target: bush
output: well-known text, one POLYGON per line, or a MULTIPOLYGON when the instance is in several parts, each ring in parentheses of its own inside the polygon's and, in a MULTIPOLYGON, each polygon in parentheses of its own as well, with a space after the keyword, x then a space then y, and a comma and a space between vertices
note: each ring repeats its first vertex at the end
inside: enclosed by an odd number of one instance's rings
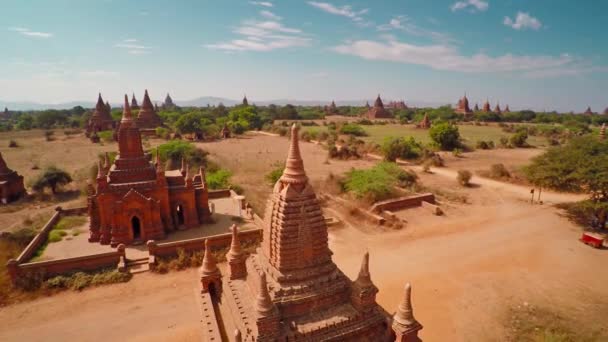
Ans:
POLYGON ((67 234, 68 233, 63 230, 52 230, 49 232, 48 241, 51 243, 57 242, 61 241, 63 237, 67 235, 67 234))
POLYGON ((284 165, 282 164, 274 164, 274 169, 265 176, 266 180, 272 185, 274 185, 279 179, 282 175, 284 169, 284 165))
POLYGON ((206 177, 207 183, 210 189, 226 189, 230 187, 230 183, 229 181, 231 176, 232 176, 231 172, 225 169, 219 169, 212 172, 207 173, 206 177))
POLYGON ((58 187, 65 185, 72 182, 72 179, 69 173, 54 166, 49 166, 51 167, 46 168, 42 174, 33 182, 32 187, 33 190, 39 192, 44 191, 45 188, 50 188, 53 194, 56 194, 58 187))
POLYGON ((510 173, 504 165, 504 164, 500 163, 498 164, 493 164, 490 168, 490 172, 489 174, 491 178, 499 178, 497 179, 505 178, 509 178, 511 177, 510 173))
POLYGON ((520 130, 510 137, 509 142, 512 146, 517 147, 524 147, 528 146, 527 142, 528 134, 526 130, 520 130))
POLYGON ((466 170, 459 170, 458 172, 457 179, 460 185, 461 184, 463 186, 468 186, 470 185, 470 181, 472 177, 472 173, 470 171, 466 170))
POLYGON ((103 131, 97 132, 98 137, 103 141, 106 142, 110 142, 114 141, 114 132, 111 130, 107 130, 103 131))
POLYGON ((438 122, 440 123, 433 124, 429 130, 429 134, 432 140, 443 150, 451 150, 460 146, 460 136, 459 132, 458 127, 450 123, 446 122, 438 122))
POLYGON ((457 157, 461 157, 462 155, 462 150, 459 148, 454 148, 452 151, 453 156, 457 157))
POLYGON ((54 135, 55 132, 51 130, 48 130, 44 132, 46 142, 47 141, 53 141, 54 139, 53 135, 54 135))
POLYGON ((414 173, 405 171, 395 164, 387 162, 381 162, 372 168, 367 170, 356 170, 354 169, 347 173, 345 178, 342 183, 343 190, 353 194, 356 198, 363 199, 374 202, 386 199, 393 195, 395 186, 400 186, 404 187, 412 185, 416 182, 417 177, 414 173))
POLYGON ((421 144, 416 141, 413 137, 407 138, 401 138, 387 137, 381 147, 384 154, 385 161, 395 162, 397 158, 404 159, 415 159, 419 157, 421 153, 421 144))
POLYGON ((367 132, 359 125, 352 123, 347 123, 341 127, 340 132, 342 134, 352 135, 357 136, 367 136, 367 132))
POLYGON ((8 147, 11 148, 15 148, 19 147, 18 143, 14 140, 10 139, 12 140, 9 140, 9 142, 8 147))
POLYGON ((152 151, 152 155, 155 155, 157 150, 163 162, 169 161, 173 164, 177 165, 180 164, 182 159, 186 160, 191 167, 197 167, 207 165, 206 157, 207 153, 201 149, 197 148, 192 144, 184 141, 174 140, 163 144, 157 147, 157 149, 152 151))
POLYGON ((157 127, 155 130, 155 132, 156 136, 162 139, 169 140, 171 136, 171 134, 170 130, 164 127, 157 127))
POLYGON ((487 141, 479 140, 481 141, 477 141, 475 148, 485 150, 492 149, 496 146, 494 146, 494 142, 491 140, 487 141))

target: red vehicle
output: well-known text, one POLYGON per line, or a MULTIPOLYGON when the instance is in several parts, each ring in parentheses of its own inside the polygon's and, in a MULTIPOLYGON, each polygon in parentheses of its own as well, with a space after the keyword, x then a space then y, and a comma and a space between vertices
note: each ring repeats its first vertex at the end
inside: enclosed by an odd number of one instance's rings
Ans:
POLYGON ((587 232, 583 232, 582 237, 581 235, 580 241, 586 244, 595 248, 601 248, 603 244, 604 240, 604 236, 595 233, 587 232))

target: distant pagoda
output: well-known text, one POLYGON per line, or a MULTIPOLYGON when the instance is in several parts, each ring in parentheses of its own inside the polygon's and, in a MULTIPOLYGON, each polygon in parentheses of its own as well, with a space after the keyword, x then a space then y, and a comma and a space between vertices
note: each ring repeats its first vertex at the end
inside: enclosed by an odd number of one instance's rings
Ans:
POLYGON ((495 113, 499 115, 502 114, 502 110, 501 110, 499 102, 498 101, 495 107, 494 112, 495 113))
POLYGON ((139 106, 134 93, 132 94, 131 105, 131 109, 134 110, 139 110, 139 106))
POLYGON ((150 129, 162 126, 162 119, 158 116, 150 99, 146 88, 144 95, 142 105, 137 118, 137 124, 139 128, 150 129))
POLYGON ((428 116, 428 113, 425 113, 423 118, 419 124, 418 127, 423 129, 427 129, 431 127, 431 122, 428 116))
POLYGON ((163 103, 162 108, 165 109, 174 109, 176 106, 173 101, 168 92, 163 103))
POLYGON ((491 109, 490 104, 488 100, 486 100, 483 106, 483 107, 482 111, 487 113, 491 112, 491 109))
POLYGON ((326 115, 335 115, 339 114, 337 107, 334 101, 332 100, 331 104, 329 106, 325 106, 324 110, 326 115))
POLYGON ((0 154, 0 201, 4 204, 17 200, 21 197, 27 193, 24 186, 23 176, 19 175, 16 171, 10 169, 7 165, 1 153, 0 154))
POLYGON ((478 112, 479 110, 478 104, 476 103, 473 110, 474 112, 478 112))
POLYGON ((388 105, 387 104, 387 108, 394 109, 406 109, 408 108, 405 102, 406 101, 400 100, 402 101, 390 101, 388 105))
POLYGON ((201 294, 205 319, 204 340, 220 340, 219 330, 233 332, 236 341, 416 341, 418 332, 423 327, 414 319, 409 291, 398 306, 396 315, 392 319, 376 302, 377 288, 372 281, 369 270, 369 254, 365 252, 358 276, 353 282, 347 278, 332 260, 332 253, 328 245, 328 231, 319 202, 305 172, 298 142, 298 128, 294 125, 291 129, 291 142, 283 174, 276 183, 267 205, 263 227, 262 246, 248 258, 241 249, 236 228, 232 228, 232 242, 227 257, 226 274, 221 274, 212 253, 206 248, 200 272, 201 294), (213 313, 213 301, 220 306, 220 311, 228 313, 219 320, 213 313))
POLYGON ((466 93, 458 102, 456 107, 455 112, 459 114, 464 114, 462 115, 467 116, 473 113, 469 106, 469 101, 466 95, 466 93))
POLYGON ((582 114, 587 115, 589 116, 594 115, 594 113, 591 109, 589 105, 586 110, 586 111, 582 114))
POLYGON ((390 119, 394 118, 393 114, 389 111, 385 109, 382 101, 379 94, 378 95, 374 103, 374 106, 369 109, 368 110, 364 115, 365 116, 369 119, 390 119))
POLYGON ((507 112, 511 112, 511 111, 508 104, 505 106, 504 112, 509 113, 507 112))
POLYGON ((99 92, 97 103, 95 108, 91 116, 87 125, 86 131, 86 135, 89 136, 96 132, 108 130, 112 130, 116 124, 111 116, 110 110, 104 102, 100 93, 99 92))
POLYGON ((246 96, 247 95, 245 95, 242 101, 242 105, 245 106, 249 106, 248 100, 246 96))

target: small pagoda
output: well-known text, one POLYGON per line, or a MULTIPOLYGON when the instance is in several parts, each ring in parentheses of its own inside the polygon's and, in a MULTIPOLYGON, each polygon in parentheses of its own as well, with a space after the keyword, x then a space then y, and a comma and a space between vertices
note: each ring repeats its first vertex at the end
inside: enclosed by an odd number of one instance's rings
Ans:
POLYGON ((337 107, 334 101, 332 100, 331 104, 329 106, 325 106, 324 110, 326 115, 335 115, 339 114, 337 107))
POLYGON ((499 115, 503 114, 502 113, 502 111, 500 107, 500 103, 499 105, 498 101, 494 109, 494 113, 498 114, 499 115))
POLYGON ((139 110, 140 107, 139 106, 136 98, 134 93, 132 94, 131 103, 131 110, 139 110))
POLYGON ((467 116, 473 113, 469 106, 469 101, 466 95, 466 93, 458 102, 456 107, 455 112, 459 114, 464 114, 462 115, 467 116))
POLYGON ((477 103, 476 103, 473 110, 475 112, 479 112, 479 108, 477 103))
POLYGON ((167 94, 164 101, 162 105, 162 109, 169 110, 173 109, 176 107, 177 107, 173 101, 169 93, 167 93, 167 94))
POLYGON ((247 95, 245 95, 242 101, 242 105, 245 106, 249 106, 248 100, 246 96, 247 95))
POLYGON ((27 193, 24 186, 23 176, 19 175, 16 171, 10 169, 7 165, 1 153, 0 154, 0 201, 4 204, 17 200, 27 193))
MULTIPOLYGON (((284 171, 276 184, 268 202, 264 220, 262 244, 253 255, 246 256, 241 248, 236 227, 232 227, 232 242, 227 257, 226 275, 221 273, 211 252, 206 248, 200 272, 201 300, 206 321, 204 333, 210 334, 221 330, 234 333, 232 341, 416 341, 418 332, 423 327, 414 319, 409 291, 398 307, 393 319, 376 302, 377 288, 372 281, 369 269, 369 254, 365 252, 358 276, 353 282, 347 278, 332 260, 332 253, 328 245, 328 231, 319 202, 305 172, 298 142, 298 128, 294 125, 291 130, 291 141, 284 171), (229 313, 220 319, 214 315, 213 305, 219 305, 221 313, 229 313)), ((204 340, 211 340, 218 337, 204 335, 204 340)))
POLYGON ((583 114, 586 115, 590 116, 595 114, 594 113, 591 109, 589 105, 583 114))
POLYGON ((507 113, 511 112, 511 111, 508 104, 507 104, 504 109, 504 112, 507 113))
POLYGON ((132 115, 127 95, 125 95, 123 113, 118 134, 118 144, 119 152, 112 165, 107 154, 104 161, 99 163, 96 181, 97 185, 96 189, 91 185, 88 190, 88 212, 90 219, 90 232, 89 241, 112 245, 142 243, 151 239, 162 239, 172 230, 192 228, 211 220, 208 199, 208 191, 204 171, 199 168, 199 173, 194 176, 190 174, 188 165, 182 160, 182 170, 164 170, 158 152, 156 158, 156 163, 151 163, 143 150, 140 132, 132 115))
POLYGON ((385 109, 382 101, 379 94, 378 95, 374 103, 374 106, 369 109, 368 110, 368 111, 363 115, 369 119, 390 119, 394 118, 393 114, 389 111, 385 109))
POLYGON ((599 139, 602 141, 604 141, 606 136, 606 125, 607 124, 603 123, 600 129, 599 135, 599 139))
POLYGON ((405 101, 401 100, 402 101, 390 101, 388 105, 387 104, 387 108, 394 109, 408 109, 407 105, 406 105, 405 101))
POLYGON ((115 124, 114 120, 112 119, 108 105, 105 104, 100 93, 99 93, 97 102, 94 110, 91 116, 87 125, 86 132, 87 137, 96 132, 108 130, 112 130, 114 128, 115 124))
POLYGON ((608 115, 608 107, 606 108, 605 109, 603 113, 604 115, 608 115))
POLYGON ((491 108, 490 104, 488 100, 486 100, 483 106, 483 107, 482 111, 486 113, 490 113, 491 112, 491 108))
POLYGON ((429 129, 431 126, 431 122, 428 116, 428 113, 425 113, 423 118, 418 125, 418 128, 425 129, 429 129))
POLYGON ((137 118, 137 124, 138 128, 149 129, 153 129, 157 127, 162 126, 162 119, 158 116, 150 99, 146 88, 144 95, 142 105, 137 118))

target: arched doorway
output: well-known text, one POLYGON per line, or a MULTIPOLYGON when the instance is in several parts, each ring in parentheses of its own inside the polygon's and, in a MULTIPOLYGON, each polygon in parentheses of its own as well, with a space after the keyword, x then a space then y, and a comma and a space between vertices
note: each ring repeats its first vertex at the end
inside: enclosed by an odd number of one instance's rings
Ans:
POLYGON ((180 226, 184 225, 185 221, 184 216, 184 212, 183 207, 180 203, 180 205, 177 205, 176 209, 177 221, 178 226, 180 226))
POLYGON ((137 216, 133 216, 131 220, 131 226, 134 240, 138 240, 141 239, 141 224, 140 220, 137 216))

